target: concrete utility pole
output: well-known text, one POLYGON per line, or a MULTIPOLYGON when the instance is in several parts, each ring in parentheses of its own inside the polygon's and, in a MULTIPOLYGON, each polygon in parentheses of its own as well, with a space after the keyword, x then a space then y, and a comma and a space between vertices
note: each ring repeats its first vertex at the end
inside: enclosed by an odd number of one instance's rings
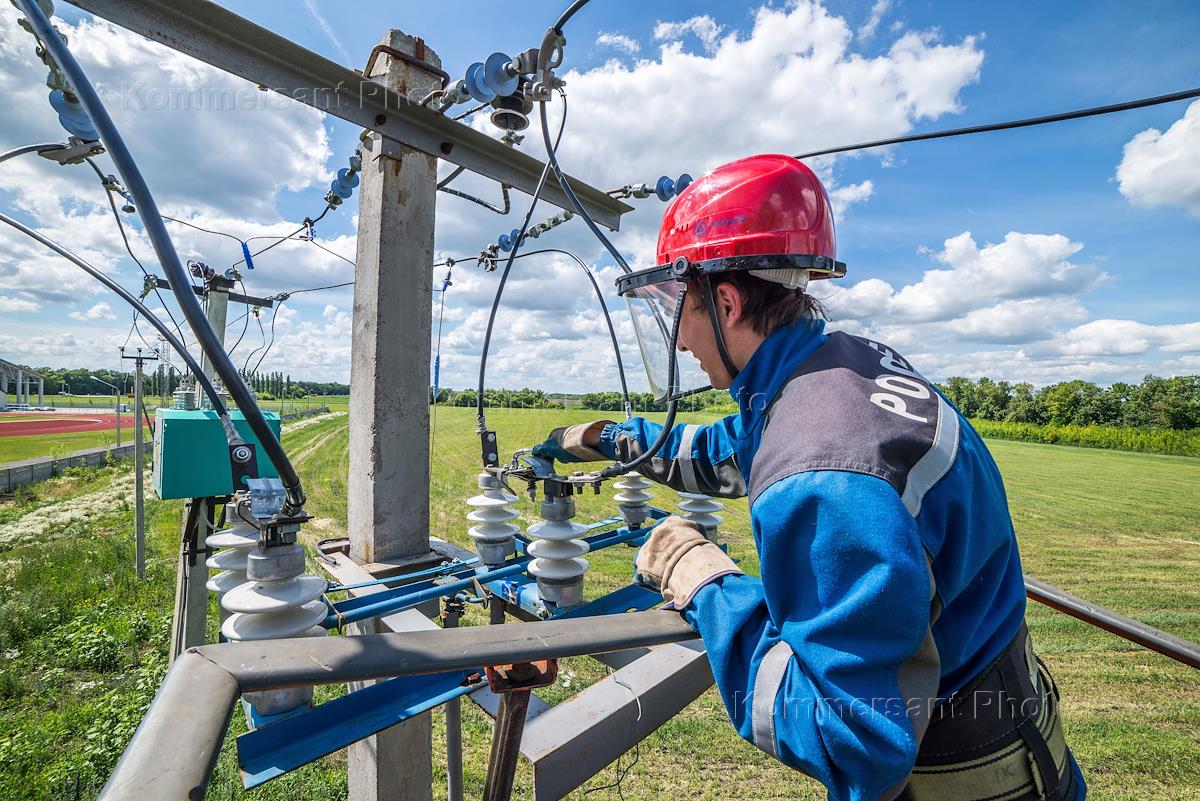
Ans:
MULTIPOLYGON (((428 355, 431 347, 431 309, 428 298, 432 277, 437 158, 376 134, 364 153, 355 274, 350 404, 348 518, 351 558, 372 573, 395 575, 430 560, 428 475, 429 457, 428 355)), ((427 713, 349 747, 349 793, 352 801, 424 801, 432 798, 431 718, 427 713)), ((369 77, 404 95, 421 96, 441 85, 436 75, 384 52, 369 77)), ((440 58, 421 40, 392 29, 380 44, 440 68, 440 58)), ((359 629, 363 633, 376 630, 373 622, 359 629)))
POLYGON ((122 358, 135 360, 134 392, 135 396, 134 408, 135 416, 134 436, 135 452, 135 539, 137 575, 139 579, 145 577, 144 499, 144 480, 143 476, 144 462, 143 437, 142 423, 145 414, 143 397, 143 366, 145 361, 154 361, 158 357, 142 355, 142 348, 138 347, 136 356, 122 356, 122 358))

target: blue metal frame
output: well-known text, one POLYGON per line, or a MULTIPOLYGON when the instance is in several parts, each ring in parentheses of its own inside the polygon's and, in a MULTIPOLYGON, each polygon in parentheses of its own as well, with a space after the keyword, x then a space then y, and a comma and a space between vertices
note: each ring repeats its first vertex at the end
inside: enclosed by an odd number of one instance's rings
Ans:
MULTIPOLYGON (((518 586, 533 581, 526 572, 530 557, 523 553, 500 567, 482 570, 468 566, 463 566, 439 576, 381 592, 336 602, 327 601, 330 611, 322 625, 328 629, 336 629, 346 624, 409 609, 431 600, 446 597, 452 597, 460 592, 474 590, 478 584, 487 586, 500 595, 508 599, 500 580, 515 576, 524 576, 511 582, 518 586), (455 577, 454 581, 443 581, 451 576, 455 577)), ((637 529, 621 528, 584 538, 592 552, 623 543, 641 545, 652 530, 652 526, 637 529)), ((671 513, 651 507, 648 517, 656 523, 671 513)), ((619 523, 620 518, 611 518, 588 526, 589 531, 619 523)), ((454 566, 440 566, 437 570, 450 568, 454 566)), ((517 542, 523 552, 525 544, 517 542)), ((510 602, 518 602, 515 594, 510 602)), ((534 614, 541 614, 531 609, 534 614)))
MULTIPOLYGON (((471 674, 456 672, 383 681, 312 708, 302 707, 274 717, 252 717, 253 730, 237 738, 239 762, 245 788, 249 789, 473 690, 481 684, 468 682, 471 674)), ((518 540, 518 554, 499 567, 488 569, 478 566, 477 560, 452 561, 413 574, 348 585, 332 585, 330 593, 404 580, 406 585, 332 603, 325 598, 329 613, 323 624, 327 629, 408 609, 432 600, 462 595, 472 601, 482 588, 542 618, 573 618, 647 610, 662 603, 660 593, 633 583, 575 608, 564 610, 548 607, 537 594, 536 580, 526 572, 531 558, 525 551, 525 542, 518 540)), ((651 507, 646 528, 606 530, 623 521, 617 516, 586 526, 591 535, 584 537, 591 552, 621 544, 642 545, 656 523, 671 513, 651 507)))
POLYGON ((471 673, 456 672, 398 678, 376 683, 275 723, 239 736, 237 742, 239 765, 245 789, 250 789, 317 759, 478 688, 482 682, 467 683, 471 673))

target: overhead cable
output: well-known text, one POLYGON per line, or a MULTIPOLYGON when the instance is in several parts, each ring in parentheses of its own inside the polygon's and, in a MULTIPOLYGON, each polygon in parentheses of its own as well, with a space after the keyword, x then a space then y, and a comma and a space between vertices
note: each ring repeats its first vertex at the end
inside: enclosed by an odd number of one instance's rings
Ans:
POLYGON ((205 352, 282 480, 287 497, 283 510, 284 516, 301 513, 305 498, 300 479, 280 443, 206 318, 204 312, 189 286, 188 274, 175 249, 152 194, 127 146, 86 74, 35 0, 15 0, 43 45, 65 74, 118 170, 142 217, 144 229, 153 246, 183 313, 205 352))
MULTIPOLYGON (((549 159, 543 167, 518 234, 502 271, 489 314, 480 359, 476 403, 478 430, 481 434, 486 430, 485 405, 485 381, 487 360, 495 319, 507 280, 525 232, 528 227, 551 168, 551 162, 549 159)), ((557 138, 552 142, 550 138, 546 121, 546 101, 540 101, 539 106, 547 152, 552 155, 561 141, 566 121, 566 108, 564 107, 557 138)))
POLYGON ((1034 126, 1148 107, 1196 97, 1200 97, 1200 88, 1121 103, 1032 118, 919 134, 813 151, 794 156, 798 160, 825 155, 897 144, 1034 126))
POLYGON ((545 248, 526 252, 515 258, 521 258, 541 254, 554 253, 563 255, 573 260, 581 269, 588 278, 593 287, 608 329, 617 365, 621 387, 623 404, 628 417, 632 414, 632 410, 623 362, 619 344, 609 310, 602 291, 592 272, 586 263, 575 253, 563 249, 553 248, 545 248))
POLYGON ((44 245, 75 264, 118 295, 148 320, 179 354, 211 401, 218 414, 224 416, 227 412, 219 394, 185 346, 162 320, 148 310, 134 295, 108 276, 69 250, 22 223, 0 212, 0 221, 13 227, 44 245))

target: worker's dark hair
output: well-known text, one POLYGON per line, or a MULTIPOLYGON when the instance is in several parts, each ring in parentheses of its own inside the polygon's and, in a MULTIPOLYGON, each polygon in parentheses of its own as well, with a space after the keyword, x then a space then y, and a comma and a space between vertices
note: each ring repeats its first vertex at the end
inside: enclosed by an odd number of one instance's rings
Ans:
MULTIPOLYGON (((714 292, 719 284, 728 283, 738 290, 742 300, 742 319, 747 320, 757 335, 768 336, 779 327, 804 319, 828 318, 826 312, 820 301, 800 289, 789 288, 779 283, 763 280, 744 271, 730 271, 712 274, 709 278, 714 292)), ((703 306, 704 302, 701 287, 692 282, 688 294, 694 302, 703 306)))

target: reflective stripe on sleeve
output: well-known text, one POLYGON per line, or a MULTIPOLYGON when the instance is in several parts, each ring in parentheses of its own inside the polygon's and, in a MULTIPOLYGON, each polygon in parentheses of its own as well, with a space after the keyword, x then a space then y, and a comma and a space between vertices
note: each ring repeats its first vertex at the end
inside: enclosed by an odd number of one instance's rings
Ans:
POLYGON ((695 436, 699 429, 700 425, 690 424, 684 427, 676 454, 676 458, 680 471, 680 476, 686 491, 691 492, 700 492, 691 453, 695 436))
POLYGON ((778 753, 775 735, 774 706, 788 665, 793 655, 792 648, 782 639, 769 649, 759 665, 755 679, 752 704, 752 733, 754 745, 778 760, 778 753))

